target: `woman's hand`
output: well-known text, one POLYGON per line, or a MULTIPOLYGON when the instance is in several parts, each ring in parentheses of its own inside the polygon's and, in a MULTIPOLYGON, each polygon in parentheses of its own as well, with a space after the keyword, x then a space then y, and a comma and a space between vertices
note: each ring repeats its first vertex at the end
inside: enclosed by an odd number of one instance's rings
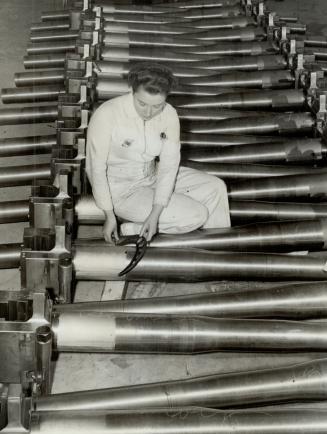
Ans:
POLYGON ((139 235, 145 237, 148 242, 150 242, 153 236, 157 233, 158 229, 158 223, 160 215, 163 209, 163 205, 154 204, 151 212, 147 218, 144 222, 140 232, 139 235))
POLYGON ((110 244, 114 244, 119 240, 116 217, 113 211, 109 211, 105 211, 105 222, 103 226, 103 234, 105 241, 109 243, 110 244))

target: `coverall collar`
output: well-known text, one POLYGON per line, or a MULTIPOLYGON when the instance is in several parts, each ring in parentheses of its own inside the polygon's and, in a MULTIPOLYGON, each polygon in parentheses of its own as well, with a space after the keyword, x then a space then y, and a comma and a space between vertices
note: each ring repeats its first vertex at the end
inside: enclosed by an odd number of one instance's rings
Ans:
POLYGON ((127 94, 126 93, 126 97, 124 100, 124 110, 126 114, 127 117, 137 119, 141 119, 139 115, 136 111, 134 104, 133 96, 133 92, 132 91, 127 94))

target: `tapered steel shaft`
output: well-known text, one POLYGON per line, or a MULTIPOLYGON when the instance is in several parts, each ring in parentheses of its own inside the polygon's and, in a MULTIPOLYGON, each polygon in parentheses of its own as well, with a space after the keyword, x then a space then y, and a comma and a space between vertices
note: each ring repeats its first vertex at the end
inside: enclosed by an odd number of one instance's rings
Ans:
POLYGON ((198 293, 186 295, 167 297, 158 297, 95 302, 84 302, 69 304, 62 304, 55 307, 56 311, 61 312, 93 311, 100 312, 167 314, 180 315, 199 315, 220 318, 269 318, 292 319, 297 320, 323 318, 327 318, 327 283, 307 283, 301 284, 289 285, 267 289, 253 289, 221 293, 198 293))
MULTIPOLYGON (((265 136, 261 135, 257 136, 252 135, 233 135, 213 134, 191 133, 185 132, 181 132, 181 143, 183 147, 183 150, 188 149, 195 151, 203 152, 203 150, 207 150, 209 147, 209 152, 218 147, 229 146, 234 146, 250 144, 266 144, 279 143, 282 138, 275 136, 265 136)), ((219 114, 220 109, 218 109, 219 114)))
POLYGON ((27 124, 31 123, 54 122, 58 117, 58 110, 57 106, 36 106, 31 107, 26 107, 20 108, 20 107, 8 109, 0 109, 0 125, 4 125, 27 124))
MULTIPOLYGON (((192 64, 188 66, 181 66, 175 63, 169 64, 168 65, 172 70, 175 76, 183 77, 184 76, 197 77, 216 74, 214 73, 220 73, 235 71, 246 71, 269 70, 282 69, 286 68, 286 63, 283 56, 275 55, 265 55, 261 56, 226 57, 226 59, 214 59, 214 61, 203 62, 203 67, 199 68, 192 64)), ((124 77, 127 75, 134 62, 120 62, 100 61, 96 63, 95 71, 98 75, 101 74, 105 75, 108 74, 118 74, 124 77)))
POLYGON ((39 179, 49 179, 51 174, 50 165, 48 164, 40 164, 38 165, 15 166, 3 167, 0 170, 0 187, 6 187, 23 185, 27 185, 32 184, 34 180, 39 179))
POLYGON ((200 150, 192 149, 183 149, 181 158, 200 162, 224 163, 263 163, 282 162, 286 163, 301 162, 311 162, 325 160, 327 156, 327 146, 319 139, 304 139, 300 138, 281 141, 278 143, 243 145, 238 147, 232 146, 218 147, 215 149, 200 150))
MULTIPOLYGON (((315 118, 309 113, 302 112, 304 113, 297 113, 277 114, 268 115, 257 118, 252 116, 239 118, 226 119, 218 121, 199 120, 195 121, 182 121, 182 130, 193 133, 234 134, 273 134, 277 133, 282 135, 293 134, 300 134, 313 132, 313 128, 315 124, 315 118)), ((216 98, 223 98, 224 95, 220 95, 216 98)))
POLYGON ((57 138, 54 134, 53 136, 36 136, 24 137, 1 139, 0 142, 0 157, 9 157, 14 156, 27 155, 44 154, 51 153, 52 147, 57 144, 57 138))
MULTIPOLYGON (((172 47, 172 49, 179 48, 180 51, 184 51, 183 48, 188 47, 188 52, 194 51, 189 47, 196 47, 196 52, 201 53, 200 46, 209 46, 209 51, 211 44, 228 41, 260 41, 265 39, 266 34, 262 29, 249 27, 238 29, 227 29, 209 30, 195 33, 187 39, 187 35, 182 36, 163 35, 155 36, 152 34, 143 34, 130 32, 126 33, 119 33, 107 32, 103 34, 102 40, 105 46, 125 46, 134 47, 163 46, 172 47)), ((41 34, 32 39, 32 42, 40 42, 45 41, 60 40, 59 35, 56 33, 52 39, 49 35, 42 38, 41 34)), ((65 34, 66 38, 61 39, 68 39, 69 35, 65 34)), ((72 38, 76 34, 71 32, 72 38)))
POLYGON ((327 246, 327 219, 313 220, 289 222, 275 222, 251 224, 244 226, 236 227, 229 229, 220 229, 200 230, 185 234, 167 235, 161 234, 156 236, 151 242, 151 247, 180 248, 195 248, 209 250, 241 251, 288 252, 298 250, 324 250, 327 246))
POLYGON ((249 42, 243 41, 222 41, 201 48, 201 52, 197 47, 187 48, 188 47, 178 48, 179 47, 174 48, 174 52, 178 53, 191 54, 205 55, 213 57, 220 56, 244 56, 278 54, 278 47, 275 43, 264 41, 253 41, 249 42))
POLYGON ((273 221, 294 220, 301 220, 323 218, 327 218, 327 203, 319 204, 292 203, 282 202, 278 203, 268 202, 242 201, 238 201, 230 200, 230 214, 233 224, 239 224, 247 222, 273 221))
POLYGON ((271 178, 264 178, 256 180, 251 180, 232 183, 230 186, 229 197, 235 200, 270 200, 274 201, 283 200, 290 200, 308 202, 319 202, 327 200, 326 184, 327 180, 327 173, 311 175, 299 175, 271 178))
POLYGON ((256 410, 224 412, 218 410, 178 408, 174 410, 166 409, 155 411, 150 410, 111 412, 103 414, 88 412, 70 414, 69 412, 58 415, 50 413, 34 414, 32 421, 31 433, 48 434, 53 434, 59 431, 71 434, 76 432, 85 433, 130 434, 148 433, 155 434, 164 434, 168 432, 174 434, 188 434, 192 432, 203 434, 217 433, 222 434, 231 434, 237 426, 237 434, 252 434, 256 432, 268 434, 306 434, 310 433, 325 434, 327 427, 327 414, 324 410, 304 409, 293 409, 261 411, 256 410))
POLYGON ((191 10, 179 11, 173 10, 169 13, 163 13, 155 15, 138 13, 140 14, 130 13, 114 12, 112 13, 104 11, 103 17, 105 21, 112 21, 122 23, 133 23, 148 24, 146 23, 154 24, 179 23, 183 24, 194 20, 205 19, 210 20, 210 19, 234 17, 242 15, 242 9, 238 6, 232 6, 228 7, 222 7, 191 10))
POLYGON ((221 18, 214 20, 195 20, 190 23, 186 22, 177 24, 153 25, 154 24, 126 23, 104 22, 103 27, 104 32, 119 33, 128 33, 130 32, 142 34, 153 34, 160 35, 158 34, 175 35, 195 35, 203 32, 204 29, 211 29, 215 30, 222 29, 227 29, 246 28, 244 27, 255 25, 255 21, 252 17, 238 16, 237 17, 221 18))
MULTIPOLYGON (((150 60, 156 54, 155 60, 161 62, 171 62, 175 63, 180 61, 181 58, 183 62, 190 62, 190 57, 195 67, 202 67, 210 69, 215 69, 219 70, 222 66, 222 60, 215 58, 218 56, 253 56, 274 54, 278 54, 278 47, 270 42, 258 42, 226 43, 228 42, 213 45, 207 48, 203 47, 201 52, 196 57, 192 57, 196 54, 196 49, 191 53, 184 52, 188 49, 183 48, 183 52, 178 53, 177 48, 172 52, 169 53, 165 50, 159 57, 159 53, 154 53, 145 48, 135 47, 127 49, 126 47, 111 47, 110 53, 108 49, 101 50, 104 52, 103 58, 119 62, 124 61, 131 61, 150 60), (210 55, 215 57, 210 59, 210 55), (202 56, 200 61, 199 55, 202 56)), ((64 66, 65 62, 65 54, 61 53, 55 53, 51 54, 44 54, 30 55, 24 57, 24 65, 26 69, 37 68, 50 68, 64 66)), ((49 49, 51 53, 51 46, 47 44, 40 49, 49 49)))
MULTIPOLYGON (((35 402, 35 407, 38 412, 53 411, 56 415, 56 411, 86 410, 100 410, 139 409, 160 407, 175 408, 182 406, 201 406, 210 408, 223 408, 256 405, 267 403, 281 403, 291 401, 310 401, 326 399, 326 359, 322 359, 304 363, 272 369, 258 370, 220 375, 212 375, 190 378, 183 380, 144 384, 125 387, 56 394, 37 398, 35 402)), ((239 337, 240 341, 247 333, 245 329, 239 337)), ((249 434, 254 431, 244 431, 249 434)))
POLYGON ((56 349, 60 352, 72 351, 83 352, 116 352, 149 353, 195 353, 212 352, 225 350, 268 351, 324 351, 327 347, 327 323, 294 322, 277 320, 237 319, 219 319, 197 316, 182 317, 178 316, 139 314, 127 314, 100 312, 86 312, 63 312, 56 315, 52 322, 52 328, 56 349))
MULTIPOLYGON (((233 280, 275 280, 279 281, 288 280, 325 280, 327 276, 326 264, 324 259, 298 256, 246 253, 226 253, 203 251, 195 249, 176 249, 150 248, 140 263, 127 276, 127 280, 144 281, 170 281, 174 282, 193 281, 211 281, 224 279, 233 280)), ((79 243, 76 247, 73 261, 77 280, 123 280, 117 276, 130 262, 134 253, 134 249, 130 248, 89 245, 85 242, 83 246, 79 243)))
POLYGON ((216 176, 226 181, 231 182, 235 180, 239 180, 262 179, 266 177, 272 178, 277 177, 287 177, 291 175, 306 174, 309 176, 322 173, 327 175, 327 169, 314 169, 311 167, 306 165, 300 166, 284 165, 286 166, 272 165, 250 164, 246 163, 242 164, 226 163, 204 163, 188 160, 182 162, 182 165, 188 167, 216 176))
POLYGON ((197 96, 196 98, 191 96, 173 96, 169 97, 169 101, 174 107, 195 108, 209 108, 213 107, 231 109, 250 109, 260 110, 264 109, 285 110, 299 109, 304 107, 306 100, 303 90, 295 90, 287 89, 282 92, 277 90, 261 91, 247 91, 227 93, 221 95, 210 97, 203 97, 197 96))
POLYGON ((215 86, 219 86, 227 88, 230 87, 263 88, 269 89, 273 88, 278 89, 289 88, 294 87, 295 78, 291 72, 282 70, 283 71, 256 71, 244 72, 226 73, 204 77, 186 78, 181 80, 182 84, 192 85, 215 86))

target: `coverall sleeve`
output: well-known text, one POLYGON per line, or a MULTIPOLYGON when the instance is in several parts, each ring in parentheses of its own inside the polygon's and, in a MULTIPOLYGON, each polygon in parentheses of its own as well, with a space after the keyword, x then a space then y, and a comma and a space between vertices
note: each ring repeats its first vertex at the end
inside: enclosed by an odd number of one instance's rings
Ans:
POLYGON ((97 206, 103 210, 112 210, 113 208, 112 200, 109 186, 107 178, 107 173, 108 155, 110 146, 112 127, 112 117, 108 111, 99 108, 93 115, 90 121, 87 136, 86 171, 90 182, 91 183, 93 195, 97 206))
POLYGON ((163 139, 163 143, 157 170, 157 180, 154 198, 154 204, 158 204, 166 207, 173 192, 177 173, 180 161, 180 126, 178 116, 175 110, 173 108, 169 115, 165 134, 166 138, 163 139))

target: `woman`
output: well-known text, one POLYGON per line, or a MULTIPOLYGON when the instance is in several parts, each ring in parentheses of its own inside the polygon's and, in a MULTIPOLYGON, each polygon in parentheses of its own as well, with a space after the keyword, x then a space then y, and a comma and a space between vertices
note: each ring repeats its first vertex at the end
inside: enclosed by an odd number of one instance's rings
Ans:
POLYGON ((97 206, 105 212, 104 237, 107 242, 114 243, 118 240, 117 217, 130 222, 121 225, 121 231, 123 235, 138 233, 149 241, 157 231, 165 233, 185 233, 201 227, 207 228, 230 227, 230 220, 226 187, 223 181, 218 178, 190 168, 180 167, 180 133, 179 120, 175 109, 165 101, 175 80, 169 69, 157 64, 142 63, 132 68, 128 76, 128 82, 132 92, 105 102, 96 110, 91 119, 88 130, 86 168, 97 206))

